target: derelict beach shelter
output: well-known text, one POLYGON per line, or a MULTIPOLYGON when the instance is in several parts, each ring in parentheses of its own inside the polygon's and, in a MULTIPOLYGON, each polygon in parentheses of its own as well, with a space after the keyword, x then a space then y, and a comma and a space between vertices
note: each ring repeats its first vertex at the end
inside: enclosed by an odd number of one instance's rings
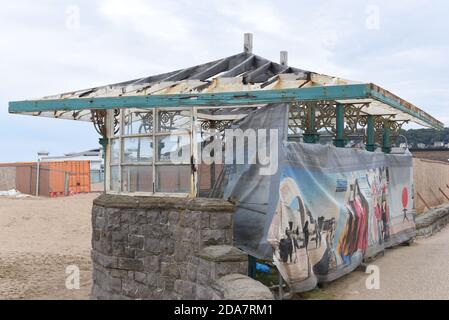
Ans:
POLYGON ((246 35, 244 52, 226 58, 185 69, 111 85, 55 95, 33 100, 10 102, 9 113, 71 120, 92 122, 103 137, 107 152, 107 192, 138 192, 154 194, 175 193, 196 196, 198 192, 196 175, 190 164, 191 156, 185 156, 186 162, 172 167, 163 155, 165 150, 151 147, 152 142, 157 143, 173 144, 173 138, 168 135, 178 130, 182 145, 194 140, 193 123, 200 123, 203 128, 223 127, 230 122, 244 118, 250 111, 274 103, 288 103, 296 105, 290 109, 289 131, 292 136, 302 132, 304 142, 317 142, 319 129, 327 128, 332 132, 336 146, 344 146, 345 135, 352 133, 358 128, 365 128, 367 149, 373 152, 376 144, 389 152, 391 140, 404 122, 413 122, 427 127, 442 128, 443 124, 416 106, 373 84, 358 83, 298 69, 287 65, 287 55, 283 51, 280 63, 267 60, 252 53, 252 35, 246 35), (176 187, 164 187, 158 180, 165 172, 173 170, 191 178, 179 182, 176 187), (148 172, 146 177, 155 183, 139 185, 124 184, 128 174, 148 172))
POLYGON ((9 113, 92 122, 102 138, 101 143, 105 149, 106 193, 136 196, 193 197, 212 196, 228 198, 231 194, 236 204, 234 223, 235 245, 254 257, 273 260, 284 278, 295 291, 309 290, 319 282, 331 281, 353 270, 367 256, 413 237, 414 225, 410 215, 413 210, 413 189, 411 155, 389 155, 392 144, 404 123, 413 122, 426 127, 443 128, 443 124, 421 109, 372 83, 359 83, 303 70, 288 66, 287 52, 282 52, 279 64, 256 55, 252 52, 252 34, 245 34, 244 52, 229 57, 185 69, 111 85, 66 93, 34 100, 10 102, 9 113), (281 162, 277 174, 263 178, 250 168, 228 170, 230 166, 206 166, 196 160, 204 133, 211 129, 221 131, 230 127, 266 129, 271 126, 282 130, 281 162), (366 151, 345 148, 348 137, 362 133, 366 151), (318 146, 320 134, 324 129, 333 136, 334 147, 318 146), (174 149, 181 158, 173 161, 174 149))

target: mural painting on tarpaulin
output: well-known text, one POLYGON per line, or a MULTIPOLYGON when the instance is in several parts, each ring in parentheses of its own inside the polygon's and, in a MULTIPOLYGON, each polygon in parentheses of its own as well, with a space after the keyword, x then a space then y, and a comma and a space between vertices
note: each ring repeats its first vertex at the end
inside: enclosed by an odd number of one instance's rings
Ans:
POLYGON ((331 281, 355 269, 365 257, 374 255, 387 247, 408 239, 413 236, 414 224, 411 203, 411 166, 389 166, 388 156, 385 156, 385 165, 371 169, 334 171, 320 168, 287 165, 282 168, 279 189, 279 198, 277 208, 270 225, 267 239, 273 248, 273 260, 283 277, 294 291, 303 291, 312 289, 320 282, 331 281))

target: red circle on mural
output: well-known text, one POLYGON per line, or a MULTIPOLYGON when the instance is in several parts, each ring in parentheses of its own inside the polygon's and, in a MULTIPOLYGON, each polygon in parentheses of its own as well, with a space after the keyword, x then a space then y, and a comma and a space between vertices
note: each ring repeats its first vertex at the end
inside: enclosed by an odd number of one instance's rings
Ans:
POLYGON ((403 208, 406 208, 408 203, 408 192, 407 187, 404 187, 402 191, 402 200, 403 208))

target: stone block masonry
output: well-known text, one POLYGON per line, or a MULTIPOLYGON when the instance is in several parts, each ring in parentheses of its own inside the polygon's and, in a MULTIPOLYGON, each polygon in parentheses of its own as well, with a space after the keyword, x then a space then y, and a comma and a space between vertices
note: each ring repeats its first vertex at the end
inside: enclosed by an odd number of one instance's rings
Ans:
POLYGON ((103 195, 94 201, 92 212, 93 235, 92 240, 93 278, 92 299, 185 299, 189 300, 208 299, 225 299, 232 296, 232 289, 226 288, 226 283, 242 279, 252 295, 263 299, 273 297, 267 288, 246 276, 248 266, 247 255, 233 246, 233 220, 234 206, 230 203, 220 199, 138 197, 111 195, 103 195), (225 276, 234 275, 227 282, 225 276))

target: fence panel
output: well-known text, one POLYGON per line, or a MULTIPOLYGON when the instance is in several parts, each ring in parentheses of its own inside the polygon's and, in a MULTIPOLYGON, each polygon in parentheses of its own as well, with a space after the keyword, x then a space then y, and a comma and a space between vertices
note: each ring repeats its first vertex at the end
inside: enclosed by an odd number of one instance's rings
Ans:
POLYGON ((449 203, 449 163, 425 159, 413 158, 414 174, 414 184, 415 206, 417 214, 421 214, 429 208, 441 205, 445 203, 449 203))

